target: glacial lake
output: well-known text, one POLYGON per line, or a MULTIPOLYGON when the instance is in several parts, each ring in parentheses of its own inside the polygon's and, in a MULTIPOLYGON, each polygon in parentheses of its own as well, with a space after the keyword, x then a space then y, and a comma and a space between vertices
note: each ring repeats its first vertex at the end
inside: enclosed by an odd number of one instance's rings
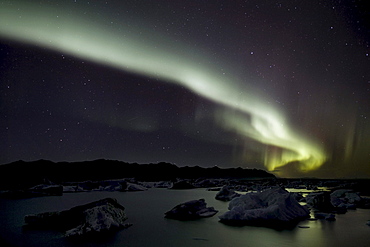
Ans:
POLYGON ((81 246, 104 247, 116 246, 139 247, 169 246, 173 247, 190 246, 208 246, 217 247, 234 246, 264 247, 279 246, 322 247, 326 246, 345 247, 351 246, 362 247, 369 246, 370 240, 370 226, 365 224, 370 218, 370 210, 364 209, 350 210, 346 214, 336 215, 336 221, 328 221, 322 220, 312 221, 306 220, 301 222, 294 228, 290 230, 275 230, 270 228, 249 226, 235 227, 224 225, 218 221, 218 216, 227 211, 228 202, 222 202, 214 199, 217 192, 201 189, 185 190, 150 189, 148 191, 138 192, 101 192, 67 193, 62 196, 43 197, 17 200, 0 199, 0 246, 45 247, 45 246, 56 247, 66 246, 73 247, 81 246), (52 211, 65 210, 75 206, 102 199, 107 197, 114 197, 125 207, 128 218, 127 222, 134 225, 103 240, 95 240, 80 242, 75 242, 65 239, 62 233, 54 231, 23 231, 24 215, 52 211), (179 221, 164 218, 164 213, 180 203, 204 197, 208 206, 212 206, 220 212, 214 216, 194 221, 179 221), (297 226, 305 226, 310 228, 302 228, 297 226))

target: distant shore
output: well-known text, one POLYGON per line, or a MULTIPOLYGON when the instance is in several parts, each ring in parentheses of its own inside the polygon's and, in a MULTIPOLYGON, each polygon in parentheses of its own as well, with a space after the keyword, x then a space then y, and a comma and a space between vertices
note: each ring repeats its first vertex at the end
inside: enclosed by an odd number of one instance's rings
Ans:
POLYGON ((44 160, 30 162, 18 161, 0 166, 0 186, 1 196, 10 195, 16 197, 26 197, 56 195, 62 195, 63 193, 91 191, 138 191, 153 187, 180 189, 203 188, 218 188, 229 184, 242 191, 251 190, 257 190, 277 186, 285 188, 290 188, 314 190, 323 187, 333 189, 350 189, 360 193, 365 196, 370 196, 370 179, 326 179, 304 178, 297 179, 289 178, 279 178, 263 170, 236 168, 221 168, 217 167, 203 168, 198 166, 192 167, 179 167, 173 164, 162 162, 155 164, 141 164, 101 159, 92 161, 78 162, 55 162, 44 160))
POLYGON ((145 164, 129 163, 120 161, 99 159, 99 160, 80 162, 54 162, 45 160, 31 161, 33 162, 18 161, 0 166, 0 190, 9 189, 22 189, 30 187, 50 181, 50 182, 58 184, 65 182, 89 181, 97 181, 113 179, 134 178, 139 181, 170 181, 179 178, 185 179, 208 178, 223 178, 246 179, 277 179, 274 175, 262 170, 254 169, 232 168, 223 169, 218 167, 204 168, 198 166, 190 167, 179 167, 173 164, 162 162, 155 164, 145 164))

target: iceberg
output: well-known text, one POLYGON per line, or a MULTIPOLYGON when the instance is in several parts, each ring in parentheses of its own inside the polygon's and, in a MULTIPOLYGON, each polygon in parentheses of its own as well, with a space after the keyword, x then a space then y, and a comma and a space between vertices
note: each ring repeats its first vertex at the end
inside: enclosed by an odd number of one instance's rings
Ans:
POLYGON ((26 227, 31 228, 57 229, 65 231, 65 237, 75 237, 105 233, 117 230, 130 226, 130 224, 123 223, 127 220, 124 210, 126 209, 116 201, 118 200, 111 198, 107 198, 84 205, 74 207, 68 210, 57 212, 49 212, 32 215, 26 215, 25 217, 26 227))
POLYGON ((265 190, 265 191, 254 193, 249 193, 233 199, 229 204, 229 211, 220 216, 219 217, 221 222, 232 225, 245 225, 249 224, 256 225, 268 225, 276 223, 281 226, 287 224, 295 223, 302 219, 309 217, 309 211, 307 207, 300 205, 293 194, 279 187, 265 190))
POLYGON ((229 186, 226 185, 222 187, 220 191, 216 194, 215 199, 223 201, 230 201, 234 198, 241 196, 241 194, 236 193, 234 190, 229 187, 229 186))
POLYGON ((204 199, 200 199, 198 200, 194 200, 183 203, 176 206, 172 209, 169 211, 165 213, 165 217, 168 218, 180 220, 192 220, 200 218, 209 217, 210 217, 214 215, 219 211, 216 210, 212 207, 206 207, 206 203, 204 199))
POLYGON ((336 214, 328 213, 318 212, 314 212, 314 215, 316 219, 324 219, 330 221, 334 221, 336 220, 335 215, 336 214))
POLYGON ((172 187, 170 189, 182 190, 183 189, 191 189, 195 188, 189 181, 185 180, 183 180, 173 183, 172 187))
POLYGON ((354 209, 356 209, 357 205, 361 203, 362 199, 359 195, 359 194, 351 190, 343 189, 338 189, 331 193, 330 196, 332 205, 339 208, 354 209))
POLYGON ((149 189, 144 186, 138 184, 127 182, 122 182, 121 185, 120 191, 145 191, 149 189))

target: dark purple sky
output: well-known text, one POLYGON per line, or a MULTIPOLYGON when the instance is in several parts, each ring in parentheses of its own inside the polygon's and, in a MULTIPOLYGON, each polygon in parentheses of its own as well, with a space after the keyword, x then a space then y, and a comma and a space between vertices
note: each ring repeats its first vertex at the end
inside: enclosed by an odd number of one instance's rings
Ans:
POLYGON ((102 158, 142 163, 169 162, 182 166, 196 166, 244 167, 266 169, 280 176, 355 177, 370 177, 370 49, 369 12, 365 1, 167 1, 56 1, 0 1, 0 164, 21 160, 49 159, 55 161, 76 161, 102 158))

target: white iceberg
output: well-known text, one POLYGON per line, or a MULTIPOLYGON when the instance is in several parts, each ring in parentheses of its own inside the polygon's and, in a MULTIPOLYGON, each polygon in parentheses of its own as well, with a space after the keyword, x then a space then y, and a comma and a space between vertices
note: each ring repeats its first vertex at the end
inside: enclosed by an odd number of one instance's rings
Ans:
POLYGON ((209 217, 211 217, 217 213, 218 211, 216 210, 212 207, 207 207, 207 205, 204 199, 200 199, 198 200, 194 200, 183 203, 178 205, 169 211, 165 213, 165 217, 168 218, 180 220, 192 220, 200 218, 209 217))
POLYGON ((65 231, 65 236, 68 237, 89 236, 97 234, 110 232, 130 226, 132 224, 127 224, 123 223, 128 219, 124 211, 126 209, 116 201, 118 200, 111 198, 104 199, 87 204, 75 207, 68 210, 57 212, 49 212, 32 215, 25 215, 26 228, 32 229, 34 228, 55 229, 65 231))
POLYGON ((125 214, 123 209, 115 206, 109 203, 88 209, 83 212, 85 219, 82 224, 70 230, 66 231, 65 236, 68 237, 82 236, 87 234, 94 233, 105 232, 110 231, 114 229, 118 229, 129 225, 124 223, 127 218, 125 214))
POLYGON ((126 186, 125 191, 143 191, 148 190, 147 188, 141 185, 132 183, 127 183, 127 188, 126 186))
POLYGON ((340 189, 335 191, 330 194, 331 202, 333 206, 341 208, 354 209, 358 206, 357 205, 361 203, 362 199, 359 195, 359 194, 351 190, 345 189, 340 189))
POLYGON ((300 205, 293 194, 281 188, 275 188, 255 193, 250 193, 234 199, 229 203, 229 211, 220 216, 219 217, 222 222, 229 224, 258 224, 281 223, 291 223, 296 222, 301 219, 307 218, 309 215, 309 211, 307 207, 300 205))
POLYGON ((226 185, 222 187, 220 191, 216 194, 215 199, 223 201, 230 201, 235 198, 241 196, 241 194, 236 193, 235 190, 232 189, 228 186, 226 185))

